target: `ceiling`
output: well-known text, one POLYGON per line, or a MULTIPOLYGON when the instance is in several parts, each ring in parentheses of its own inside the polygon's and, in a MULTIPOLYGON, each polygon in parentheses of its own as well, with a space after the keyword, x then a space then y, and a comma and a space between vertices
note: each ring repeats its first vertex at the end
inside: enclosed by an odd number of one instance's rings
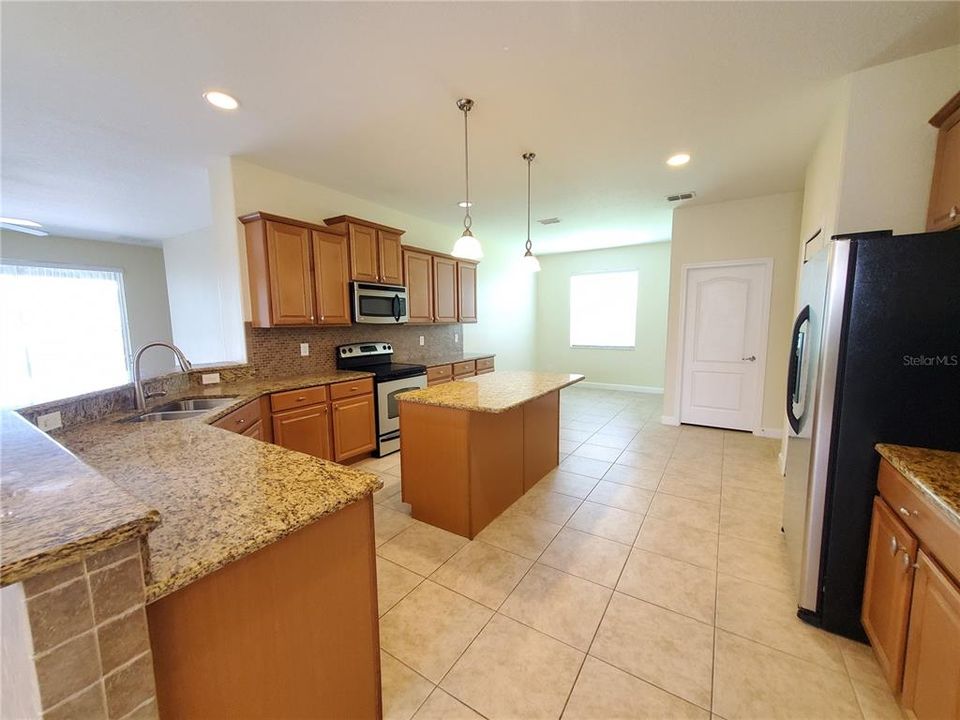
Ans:
POLYGON ((535 250, 547 252, 669 239, 672 208, 665 195, 694 189, 699 203, 801 189, 804 169, 837 89, 836 80, 849 72, 955 43, 960 35, 960 5, 952 2, 642 3, 286 3, 282 2, 138 3, 5 2, 2 8, 2 215, 39 220, 55 232, 91 238, 154 242, 210 223, 205 163, 213 156, 233 155, 454 227, 461 221, 463 123, 454 101, 464 95, 477 100, 471 119, 471 161, 475 232, 483 242, 518 242, 525 232, 525 150, 537 152, 533 178, 534 218, 559 216, 561 224, 534 227, 535 250), (210 108, 199 97, 208 88, 225 89, 240 99, 241 109, 230 115, 210 108), (678 150, 693 154, 685 168, 668 168, 663 161, 678 150))

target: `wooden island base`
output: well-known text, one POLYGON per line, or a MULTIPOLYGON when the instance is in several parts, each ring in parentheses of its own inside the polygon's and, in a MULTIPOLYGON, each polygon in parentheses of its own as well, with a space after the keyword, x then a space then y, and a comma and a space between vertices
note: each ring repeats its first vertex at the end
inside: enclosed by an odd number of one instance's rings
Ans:
POLYGON ((401 425, 402 499, 411 505, 413 518, 471 539, 559 463, 559 389, 502 412, 486 412, 405 402, 400 403, 401 425))

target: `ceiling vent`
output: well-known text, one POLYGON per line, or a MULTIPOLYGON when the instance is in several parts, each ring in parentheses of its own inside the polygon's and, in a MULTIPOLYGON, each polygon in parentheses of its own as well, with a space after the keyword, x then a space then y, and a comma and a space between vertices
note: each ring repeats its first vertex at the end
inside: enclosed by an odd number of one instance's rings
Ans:
POLYGON ((538 222, 543 225, 548 225, 560 223, 561 219, 558 217, 552 217, 548 218, 539 219, 538 222))
POLYGON ((669 202, 675 202, 687 200, 694 198, 697 194, 693 191, 688 191, 690 192, 685 192, 667 196, 666 199, 669 202))

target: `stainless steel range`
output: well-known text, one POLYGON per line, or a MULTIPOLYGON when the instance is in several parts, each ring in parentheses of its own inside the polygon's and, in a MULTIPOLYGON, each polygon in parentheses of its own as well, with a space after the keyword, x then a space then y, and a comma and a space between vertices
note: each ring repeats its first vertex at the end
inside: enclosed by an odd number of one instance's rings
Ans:
POLYGON ((392 363, 393 349, 391 344, 378 341, 343 345, 336 348, 336 361, 338 369, 367 371, 374 374, 378 436, 377 455, 382 456, 395 452, 400 449, 399 410, 396 395, 403 391, 426 388, 426 365, 392 363))

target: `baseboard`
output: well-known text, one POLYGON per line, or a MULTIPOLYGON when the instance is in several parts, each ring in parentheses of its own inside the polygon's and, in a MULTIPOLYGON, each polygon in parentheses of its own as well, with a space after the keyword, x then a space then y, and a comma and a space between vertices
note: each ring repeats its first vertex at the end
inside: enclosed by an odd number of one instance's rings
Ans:
POLYGON ((783 435, 783 430, 779 428, 760 428, 753 431, 753 434, 760 437, 774 439, 782 439, 783 435))
POLYGON ((625 384, 613 384, 582 381, 575 386, 581 387, 605 390, 615 390, 631 392, 654 394, 663 394, 664 390, 662 387, 645 386, 625 384))
POLYGON ((660 423, 666 425, 675 426, 679 426, 680 424, 679 418, 674 416, 661 416, 660 423))

